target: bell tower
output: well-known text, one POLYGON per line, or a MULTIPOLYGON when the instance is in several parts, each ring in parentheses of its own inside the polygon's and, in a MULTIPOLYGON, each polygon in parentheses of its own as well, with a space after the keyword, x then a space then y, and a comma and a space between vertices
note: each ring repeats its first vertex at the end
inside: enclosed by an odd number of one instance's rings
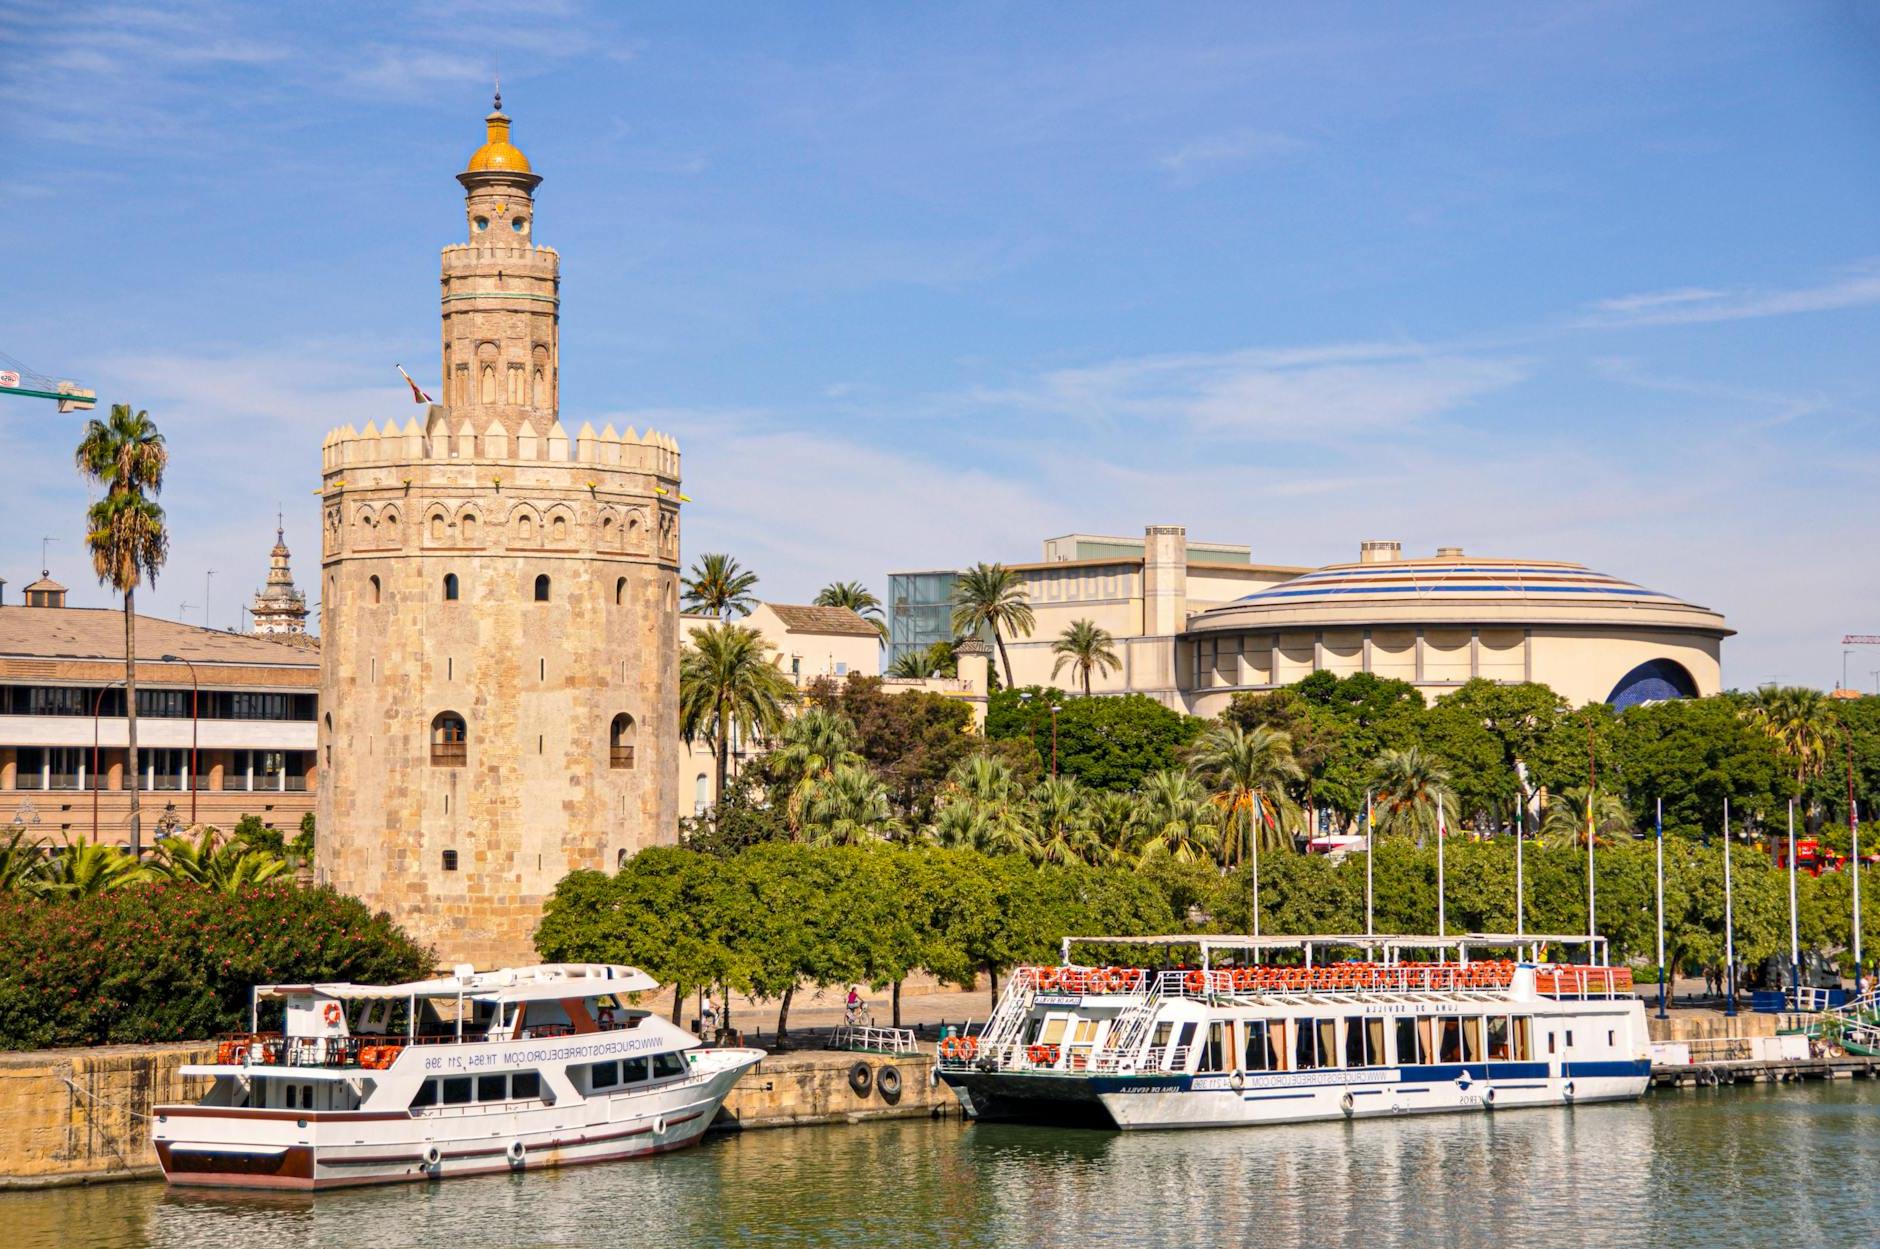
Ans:
POLYGON ((535 208, 532 194, 542 180, 510 138, 511 119, 502 111, 499 92, 486 119, 486 140, 457 177, 464 188, 468 243, 445 247, 442 256, 442 398, 456 420, 468 419, 478 437, 498 431, 514 437, 525 419, 534 415, 537 427, 546 427, 558 409, 559 258, 553 249, 534 245, 535 208))

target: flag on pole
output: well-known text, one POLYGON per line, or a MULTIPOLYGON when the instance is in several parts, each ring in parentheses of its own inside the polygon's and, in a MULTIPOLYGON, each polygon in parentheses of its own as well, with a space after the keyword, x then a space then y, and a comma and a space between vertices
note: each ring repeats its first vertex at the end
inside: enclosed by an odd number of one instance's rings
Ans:
POLYGON ((423 391, 404 369, 401 364, 395 366, 412 391, 414 403, 426 405, 436 402, 427 393, 423 391))

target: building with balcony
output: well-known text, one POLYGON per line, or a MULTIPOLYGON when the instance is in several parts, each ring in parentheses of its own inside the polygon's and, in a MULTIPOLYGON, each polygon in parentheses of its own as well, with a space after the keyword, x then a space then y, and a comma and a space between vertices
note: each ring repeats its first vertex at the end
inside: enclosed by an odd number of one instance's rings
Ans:
MULTIPOLYGON (((146 845, 161 825, 214 824, 227 830, 248 813, 291 835, 314 805, 319 654, 317 641, 301 633, 264 639, 139 615, 137 625, 139 784, 146 845)), ((66 607, 64 588, 47 578, 26 606, 0 606, 0 828, 19 828, 56 846, 77 837, 127 846, 131 778, 125 774, 128 738, 124 696, 124 616, 118 609, 66 607)))

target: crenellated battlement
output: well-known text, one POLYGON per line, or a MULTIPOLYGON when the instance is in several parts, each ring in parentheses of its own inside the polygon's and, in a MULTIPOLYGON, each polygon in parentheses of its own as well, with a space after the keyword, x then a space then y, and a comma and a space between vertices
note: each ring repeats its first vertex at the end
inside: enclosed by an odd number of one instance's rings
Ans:
POLYGON ((585 421, 572 439, 558 419, 551 419, 543 429, 534 418, 524 417, 514 437, 494 419, 479 433, 467 418, 452 423, 448 407, 432 405, 427 423, 422 428, 413 417, 401 427, 389 420, 382 429, 370 420, 362 430, 348 425, 330 431, 322 443, 322 472, 328 475, 359 466, 430 462, 449 463, 486 462, 498 464, 529 463, 592 464, 598 469, 614 468, 653 475, 677 483, 680 479, 680 450, 674 438, 649 428, 644 434, 630 426, 621 434, 610 423, 598 432, 585 421))
POLYGON ((447 267, 453 259, 476 261, 516 261, 545 263, 558 267, 559 257, 555 248, 528 243, 490 240, 472 243, 450 244, 441 248, 441 254, 447 267))

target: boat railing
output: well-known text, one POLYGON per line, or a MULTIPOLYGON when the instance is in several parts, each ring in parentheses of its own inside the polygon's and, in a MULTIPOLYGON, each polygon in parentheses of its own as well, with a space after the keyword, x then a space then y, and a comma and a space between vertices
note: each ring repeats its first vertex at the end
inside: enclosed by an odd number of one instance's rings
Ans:
MULTIPOLYGON (((369 1033, 359 1033, 337 1036, 294 1036, 277 1032, 233 1033, 217 1037, 216 1064, 255 1067, 310 1068, 357 1067, 369 1070, 388 1068, 404 1048, 417 1046, 490 1043, 570 1036, 576 1031, 571 1024, 544 1024, 524 1028, 518 1036, 450 1033, 411 1036, 369 1033)), ((600 1031, 614 1031, 626 1025, 603 1026, 600 1031)))

